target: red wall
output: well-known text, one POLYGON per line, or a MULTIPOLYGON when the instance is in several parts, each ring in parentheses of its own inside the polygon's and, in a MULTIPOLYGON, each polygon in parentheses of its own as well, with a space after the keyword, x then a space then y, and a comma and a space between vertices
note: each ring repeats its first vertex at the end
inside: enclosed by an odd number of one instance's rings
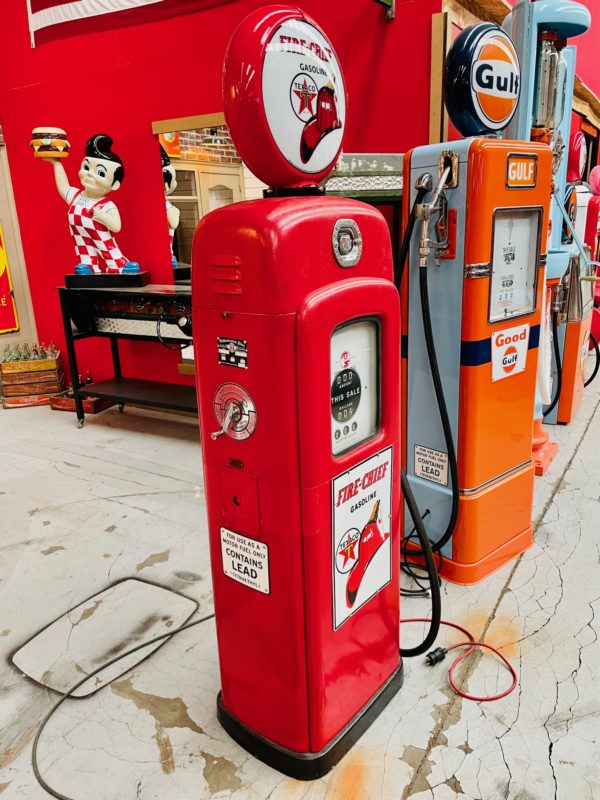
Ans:
MULTIPOLYGON (((78 185, 77 173, 86 139, 93 133, 107 132, 115 139, 115 150, 124 160, 126 173, 122 188, 113 195, 124 222, 118 242, 126 255, 152 271, 153 283, 170 282, 171 270, 157 143, 151 131, 151 121, 222 110, 220 91, 223 53, 231 33, 244 15, 262 4, 253 0, 234 0, 226 5, 162 22, 55 42, 30 50, 25 0, 1 3, 0 26, 4 37, 0 51, 0 117, 6 141, 38 332, 40 340, 63 343, 56 288, 76 262, 66 220, 66 206, 56 192, 50 166, 34 159, 28 144, 32 127, 45 124, 65 127, 72 144, 72 154, 65 164, 73 185, 78 185)), ((384 9, 371 0, 346 0, 340 13, 340 4, 304 0, 301 6, 321 24, 333 42, 344 69, 350 99, 346 151, 400 152, 428 140, 431 15, 441 10, 441 0, 396 0, 396 21, 385 21, 384 9)), ((127 375, 177 381, 177 356, 156 345, 125 343, 123 363, 127 375)), ((108 343, 99 341, 81 343, 81 368, 92 368, 95 379, 105 377, 108 343)))

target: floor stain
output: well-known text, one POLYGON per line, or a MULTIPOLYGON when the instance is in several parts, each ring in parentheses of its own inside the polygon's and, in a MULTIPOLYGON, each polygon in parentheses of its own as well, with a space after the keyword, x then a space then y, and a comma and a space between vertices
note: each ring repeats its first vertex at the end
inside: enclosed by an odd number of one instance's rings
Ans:
MULTIPOLYGON (((0 769, 4 769, 12 763, 28 745, 34 736, 37 729, 37 724, 24 730, 17 739, 13 746, 2 751, 0 751, 0 769)), ((8 784, 5 784, 3 790, 5 789, 8 784)))
POLYGON ((41 510, 38 508, 34 508, 28 512, 29 516, 33 517, 36 514, 41 510))
POLYGON ((52 546, 43 551, 42 549, 41 553, 42 555, 47 556, 59 551, 63 551, 66 549, 62 546, 52 546))
POLYGON ((104 553, 106 554, 103 554, 103 558, 107 559, 112 557, 112 554, 108 553, 104 553))
POLYGON ((47 526, 51 524, 51 521, 49 520, 44 520, 42 523, 43 526, 47 526))
POLYGON ((120 654, 130 645, 134 644, 157 623, 159 619, 158 615, 154 614, 147 617, 138 624, 125 639, 113 646, 106 652, 94 659, 94 664, 101 664, 120 654))
POLYGON ((159 751, 161 767, 164 773, 168 775, 173 773, 175 770, 174 758, 172 745, 170 739, 163 726, 155 719, 155 728, 156 732, 155 737, 159 751))
POLYGON ((170 556, 170 551, 168 550, 161 553, 156 553, 151 555, 142 562, 137 565, 136 570, 138 573, 144 569, 151 566, 168 561, 170 556))
POLYGON ((189 716, 188 707, 181 698, 167 698, 139 691, 133 687, 131 678, 115 682, 111 686, 112 692, 122 698, 130 700, 135 704, 137 708, 148 712, 162 728, 187 728, 199 734, 204 734, 204 730, 189 716))
POLYGON ((468 743, 469 742, 466 742, 462 745, 457 746, 457 749, 461 750, 465 755, 470 755, 473 751, 473 747, 472 749, 468 743))
POLYGON ((105 528, 105 532, 109 532, 110 533, 116 530, 117 526, 113 524, 112 524, 105 528))
POLYGON ((421 768, 416 777, 415 781, 410 783, 405 789, 402 795, 402 800, 404 800, 413 794, 418 794, 425 791, 430 792, 432 788, 426 778, 431 774, 432 768, 428 762, 423 763, 427 753, 426 748, 420 748, 410 745, 405 748, 401 759, 416 770, 421 768), (410 795, 406 793, 410 790, 410 795))
POLYGON ((47 670, 42 674, 41 679, 42 684, 47 685, 50 683, 52 676, 52 672, 51 670, 47 670))
POLYGON ((464 794, 462 787, 458 779, 454 776, 443 781, 445 782, 443 783, 458 794, 464 794))
POLYGON ((205 752, 200 752, 205 761, 205 765, 203 771, 203 775, 208 784, 211 795, 226 791, 234 792, 242 787, 242 782, 237 773, 238 767, 231 761, 223 757, 217 757, 205 752))
POLYGON ((9 635, 11 631, 11 629, 5 629, 1 631, 0 632, 0 637, 4 637, 9 635))
POLYGON ((87 619, 93 616, 98 609, 101 605, 103 601, 101 600, 94 601, 93 605, 85 609, 82 613, 80 617, 77 622, 73 623, 73 627, 75 627, 87 619))
POLYGON ((502 652, 505 657, 510 658, 518 657, 519 653, 519 641, 522 635, 522 626, 511 617, 500 615, 496 615, 492 620, 485 636, 485 641, 502 652))
POLYGON ((367 765, 354 761, 350 761, 342 766, 341 766, 335 777, 335 781, 332 787, 333 791, 328 797, 332 800, 362 800, 366 797, 365 786, 366 781, 369 771, 367 765))
POLYGON ((65 461, 63 462, 66 466, 79 469, 80 467, 81 469, 81 465, 76 464, 65 461))
POLYGON ((83 675, 87 675, 88 673, 85 669, 80 666, 79 664, 75 663, 75 668, 77 672, 83 675))
POLYGON ((202 576, 192 572, 178 571, 173 574, 178 578, 187 582, 197 582, 203 580, 202 576))
POLYGON ((7 789, 11 782, 6 782, 8 783, 4 783, 0 784, 0 794, 1 794, 7 789))

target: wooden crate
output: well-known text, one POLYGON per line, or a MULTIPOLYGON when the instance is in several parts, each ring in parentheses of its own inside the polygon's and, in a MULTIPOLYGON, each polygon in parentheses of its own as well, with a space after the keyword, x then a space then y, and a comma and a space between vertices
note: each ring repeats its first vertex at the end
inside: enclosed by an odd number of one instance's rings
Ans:
POLYGON ((63 392, 65 388, 64 383, 64 378, 60 356, 56 358, 37 359, 0 363, 0 374, 2 381, 3 403, 5 408, 9 408, 47 404, 49 396, 63 392), (17 398, 22 398, 22 402, 16 402, 17 398))
POLYGON ((50 395, 46 394, 39 395, 30 395, 14 397, 3 397, 3 405, 4 409, 49 405, 50 401, 50 395))
MULTIPOLYGON (((108 408, 115 405, 115 401, 98 398, 93 398, 89 397, 83 399, 83 407, 85 414, 95 414, 108 408)), ((76 410, 74 397, 62 394, 54 396, 50 398, 50 405, 52 409, 75 412, 76 410)))

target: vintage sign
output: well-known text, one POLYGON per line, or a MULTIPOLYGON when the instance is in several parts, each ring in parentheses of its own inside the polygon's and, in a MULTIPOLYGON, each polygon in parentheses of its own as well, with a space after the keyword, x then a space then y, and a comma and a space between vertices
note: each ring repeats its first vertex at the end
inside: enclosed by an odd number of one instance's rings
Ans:
POLYGON ((420 445, 415 445, 414 450, 414 472, 415 476, 441 485, 448 486, 448 454, 426 446, 420 445))
POLYGON ((391 581, 392 471, 392 448, 388 447, 332 480, 332 564, 333 586, 333 625, 335 630, 391 581))
POLYGON ((270 594, 269 563, 269 554, 267 545, 234 532, 222 526, 221 531, 221 549, 223 570, 226 575, 236 581, 250 588, 265 594, 270 594))
POLYGON ((518 188, 522 189, 531 188, 535 188, 537 181, 537 156, 533 154, 510 154, 507 160, 507 175, 506 184, 508 188, 518 188))
POLYGON ((525 324, 520 326, 495 332, 491 336, 492 348, 492 380, 496 381, 504 379, 525 371, 529 342, 530 324, 525 324))
POLYGON ((319 30, 305 21, 296 19, 284 23, 275 30, 268 45, 264 60, 262 79, 264 109, 268 125, 277 147, 289 163, 304 173, 318 173, 329 167, 335 160, 341 144, 346 114, 346 102, 343 79, 339 64, 329 42, 319 30))
POLYGON ((11 333, 19 330, 19 322, 12 284, 5 243, 4 234, 0 222, 0 334, 11 333))

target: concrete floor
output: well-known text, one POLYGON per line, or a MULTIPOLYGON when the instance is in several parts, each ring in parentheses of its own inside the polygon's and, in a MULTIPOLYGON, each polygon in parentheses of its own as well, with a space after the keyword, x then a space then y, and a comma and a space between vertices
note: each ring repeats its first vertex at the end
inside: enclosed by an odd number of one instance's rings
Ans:
MULTIPOLYGON (((475 588, 444 585, 444 615, 501 648, 520 670, 519 689, 502 701, 486 704, 463 701, 448 689, 446 664, 429 670, 419 658, 406 663, 405 687, 340 765, 328 777, 308 785, 288 779, 248 756, 220 729, 214 710, 219 684, 214 621, 184 632, 130 672, 91 697, 68 701, 49 725, 40 744, 41 768, 50 785, 74 800, 200 800, 207 797, 242 800, 405 800, 499 799, 530 800, 598 800, 600 796, 600 572, 599 511, 600 443, 599 384, 588 392, 575 424, 551 431, 562 447, 549 475, 536 481, 536 545, 521 558, 475 588)), ((198 602, 200 616, 212 610, 200 452, 196 424, 132 411, 104 413, 77 431, 71 415, 38 408, 0 412, 0 800, 40 800, 49 796, 36 784, 30 765, 32 739, 38 725, 58 695, 25 677, 10 661, 11 655, 47 624, 116 581, 135 576, 175 590, 198 602)), ((507 685, 507 676, 493 659, 483 657, 470 672, 469 689, 490 692, 507 685)), ((402 604, 403 617, 427 614, 427 600, 405 599, 402 604)), ((403 643, 409 645, 422 634, 421 626, 404 626, 403 643)), ((457 641, 454 633, 444 632, 438 643, 457 641)), ((91 606, 76 621, 92 616, 91 606)))

